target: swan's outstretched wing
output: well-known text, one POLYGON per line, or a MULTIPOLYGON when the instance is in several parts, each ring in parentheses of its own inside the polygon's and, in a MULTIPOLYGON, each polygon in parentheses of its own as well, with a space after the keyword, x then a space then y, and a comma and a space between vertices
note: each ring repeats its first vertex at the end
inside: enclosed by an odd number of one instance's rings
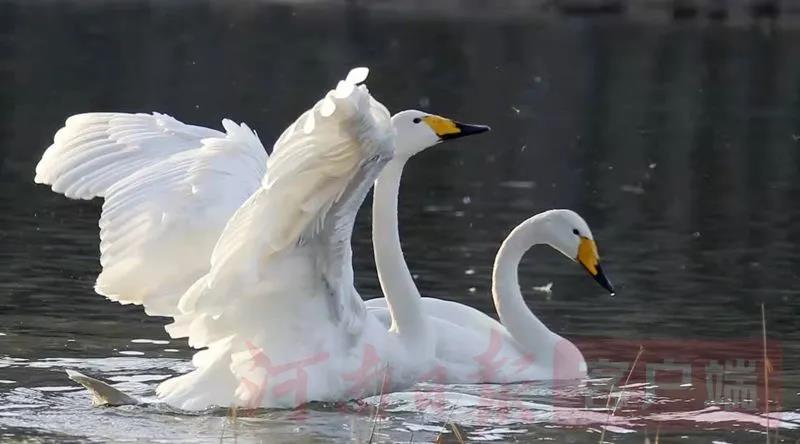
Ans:
POLYGON ((98 293, 123 303, 143 304, 149 315, 176 316, 178 299, 192 283, 209 270, 211 252, 231 215, 258 188, 266 170, 267 154, 256 136, 244 123, 240 126, 227 120, 222 123, 227 131, 225 136, 203 139, 200 148, 175 154, 156 164, 136 172, 110 187, 107 192, 100 223, 102 273, 98 277, 95 288, 98 293))
MULTIPOLYGON (((388 111, 370 96, 365 86, 355 86, 367 73, 355 69, 339 86, 289 127, 279 139, 268 163, 269 172, 261 186, 231 218, 213 252, 211 270, 194 284, 181 299, 180 306, 185 315, 167 330, 174 336, 188 336, 191 346, 210 348, 196 355, 194 362, 198 368, 191 373, 166 382, 159 387, 159 394, 172 404, 192 408, 223 402, 244 403, 245 389, 239 383, 253 367, 251 349, 267 350, 273 362, 288 362, 305 359, 322 350, 329 352, 340 350, 348 335, 357 334, 364 317, 363 303, 353 289, 350 241, 355 214, 375 177, 393 152, 394 136, 388 111), (230 387, 228 396, 237 396, 234 400, 198 393, 206 381, 239 381, 230 387)), ((261 405, 271 405, 266 399, 261 405)))
POLYGON ((258 187, 266 169, 267 155, 257 136, 245 125, 238 125, 228 120, 222 121, 227 133, 186 125, 165 115, 127 114, 87 114, 71 117, 45 153, 37 169, 37 181, 52 184, 54 189, 74 198, 105 196, 100 225, 102 271, 95 286, 97 292, 121 303, 143 304, 150 315, 176 316, 178 298, 199 277, 209 270, 211 252, 230 216, 258 187))
POLYGON ((36 168, 35 182, 50 185, 54 191, 74 199, 87 199, 104 196, 110 186, 134 172, 159 162, 173 154, 186 150, 197 149, 201 139, 226 136, 219 131, 185 124, 165 114, 87 113, 72 116, 65 121, 65 126, 56 133, 53 144, 47 149, 36 168))

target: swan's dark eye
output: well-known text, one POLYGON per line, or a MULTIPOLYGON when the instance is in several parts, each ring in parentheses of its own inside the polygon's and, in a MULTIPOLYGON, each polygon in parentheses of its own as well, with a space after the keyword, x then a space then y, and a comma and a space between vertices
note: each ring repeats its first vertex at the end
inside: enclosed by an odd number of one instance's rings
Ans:
POLYGON ((572 232, 576 235, 580 235, 579 231, 577 229, 573 229, 572 232))
POLYGON ((413 123, 415 123, 416 124, 421 122, 421 118, 418 117, 413 119, 413 123))

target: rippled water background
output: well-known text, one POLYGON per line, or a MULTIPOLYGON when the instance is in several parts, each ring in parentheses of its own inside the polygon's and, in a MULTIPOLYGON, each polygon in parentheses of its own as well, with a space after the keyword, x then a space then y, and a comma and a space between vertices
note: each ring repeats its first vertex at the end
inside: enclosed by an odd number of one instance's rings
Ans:
MULTIPOLYGON (((665 343, 699 356, 721 350, 736 358, 739 341, 761 341, 761 303, 765 306, 768 336, 782 357, 772 377, 781 385, 770 409, 785 412, 779 440, 795 443, 800 422, 800 286, 800 30, 695 24, 639 24, 611 18, 536 19, 513 14, 487 17, 470 8, 446 14, 316 5, 293 6, 256 2, 0 2, 0 434, 4 439, 115 441, 132 439, 211 442, 368 440, 372 426, 369 401, 341 406, 315 406, 303 413, 257 412, 231 422, 224 411, 192 416, 158 407, 91 408, 88 396, 65 378, 63 368, 74 368, 114 382, 133 394, 150 397, 158 380, 187 369, 191 352, 183 341, 168 341, 160 319, 146 317, 139 308, 107 302, 91 290, 99 267, 97 229, 100 201, 73 202, 32 183, 34 165, 68 115, 89 111, 164 111, 186 122, 216 127, 225 116, 255 127, 266 145, 353 65, 371 66, 370 90, 391 109, 419 108, 493 126, 493 133, 427 151, 408 164, 402 188, 400 216, 405 255, 424 295, 460 300, 491 314, 490 269, 497 246, 514 225, 537 212, 556 207, 575 209, 590 222, 617 296, 609 297, 571 263, 543 247, 528 254, 520 271, 530 307, 554 330, 580 343, 587 354, 605 338, 626 340, 605 350, 613 359, 631 362, 640 344, 665 343), (553 281, 552 296, 530 289, 553 281)), ((443 410, 416 410, 413 392, 387 398, 375 441, 432 441, 447 421, 462 424, 468 439, 575 442, 598 442, 603 421, 569 426, 547 415, 544 405, 595 396, 603 404, 611 383, 601 381, 563 393, 538 383, 496 388, 491 397, 528 402, 515 406, 486 402, 486 386, 414 388, 447 391, 443 410)), ((678 423, 637 417, 641 402, 633 399, 624 420, 604 434, 605 441, 639 443, 661 431, 662 442, 764 442, 763 415, 678 423)), ((368 211, 361 211, 355 237, 357 282, 363 296, 376 296, 378 289, 371 254, 368 211)), ((670 398, 656 398, 655 405, 671 403, 670 398)))

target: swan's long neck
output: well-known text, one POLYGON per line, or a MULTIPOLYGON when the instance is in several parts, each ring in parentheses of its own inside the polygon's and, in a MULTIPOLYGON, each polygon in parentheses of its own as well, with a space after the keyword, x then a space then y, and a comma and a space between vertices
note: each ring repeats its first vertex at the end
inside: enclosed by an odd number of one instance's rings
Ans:
POLYGON ((421 298, 404 258, 400 242, 398 224, 398 204, 399 186, 406 157, 395 157, 385 167, 375 182, 372 212, 372 232, 374 253, 380 284, 390 311, 392 322, 391 330, 397 333, 411 353, 424 353, 423 356, 432 355, 435 341, 429 335, 429 326, 423 311, 421 298))
POLYGON ((531 352, 542 348, 544 339, 558 338, 533 314, 526 304, 521 293, 518 278, 518 270, 519 264, 525 252, 533 246, 544 242, 543 228, 535 217, 524 222, 514 229, 501 246, 495 259, 493 274, 492 292, 495 306, 501 321, 513 338, 527 351, 531 352))

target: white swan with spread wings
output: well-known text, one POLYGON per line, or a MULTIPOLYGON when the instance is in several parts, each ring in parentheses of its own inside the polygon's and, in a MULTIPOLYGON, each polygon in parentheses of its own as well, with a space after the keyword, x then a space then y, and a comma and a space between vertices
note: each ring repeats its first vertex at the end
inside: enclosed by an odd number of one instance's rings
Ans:
POLYGON ((355 213, 377 174, 394 153, 416 152, 443 140, 485 131, 486 127, 466 125, 417 111, 405 111, 390 119, 388 111, 358 84, 366 78, 366 69, 355 69, 331 92, 296 121, 279 137, 269 161, 256 135, 245 126, 224 121, 227 133, 186 125, 164 115, 87 114, 70 118, 38 165, 36 179, 73 198, 105 197, 101 222, 101 272, 95 289, 115 301, 142 304, 148 313, 175 317, 168 330, 173 337, 188 337, 191 345, 208 348, 194 355, 195 371, 162 383, 158 395, 173 406, 190 409, 233 404, 250 407, 291 407, 310 400, 343 400, 375 393, 386 379, 392 388, 413 383, 432 359, 431 341, 421 341, 401 318, 409 312, 400 296, 388 301, 399 321, 389 330, 367 310, 353 286, 350 241, 355 213), (299 377, 303 380, 301 393, 287 393, 286 388, 299 377), (363 373, 365 365, 389 370, 363 373))

